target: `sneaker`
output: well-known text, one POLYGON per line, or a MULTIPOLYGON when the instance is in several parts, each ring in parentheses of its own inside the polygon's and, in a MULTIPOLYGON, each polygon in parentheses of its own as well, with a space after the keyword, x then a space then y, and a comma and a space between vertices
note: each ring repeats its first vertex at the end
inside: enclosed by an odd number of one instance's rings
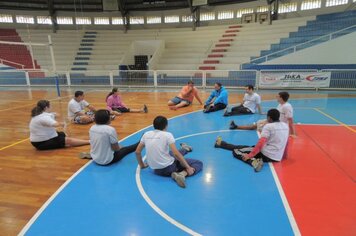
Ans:
POLYGON ((89 152, 82 152, 80 153, 79 153, 78 157, 82 159, 92 159, 92 158, 89 152))
POLYGON ((111 115, 110 118, 112 120, 113 120, 117 117, 115 115, 111 115))
POLYGON ((218 136, 215 142, 214 148, 215 147, 217 148, 221 146, 222 138, 221 136, 218 136))
POLYGON ((257 172, 258 172, 262 169, 263 165, 263 160, 261 159, 257 159, 253 158, 252 163, 251 163, 256 173, 257 172))
POLYGON ((144 105, 143 109, 144 113, 148 113, 148 108, 144 103, 144 105))
POLYGON ((188 152, 192 152, 193 148, 192 150, 192 147, 185 143, 180 143, 181 148, 188 152))
POLYGON ((229 129, 233 129, 231 130, 236 129, 237 129, 238 126, 233 122, 235 121, 231 121, 230 124, 229 129))
POLYGON ((171 175, 172 179, 174 179, 179 186, 183 188, 185 188, 186 187, 185 182, 185 177, 182 175, 176 172, 173 172, 171 175))
POLYGON ((231 116, 231 113, 226 111, 223 115, 224 117, 231 116))

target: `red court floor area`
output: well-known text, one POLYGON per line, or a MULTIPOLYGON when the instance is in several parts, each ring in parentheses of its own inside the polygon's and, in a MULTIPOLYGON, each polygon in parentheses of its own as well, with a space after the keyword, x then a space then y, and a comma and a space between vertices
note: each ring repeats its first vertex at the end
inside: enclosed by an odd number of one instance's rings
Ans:
POLYGON ((302 235, 356 235, 356 170, 355 155, 352 150, 356 144, 356 133, 349 129, 343 126, 299 125, 297 127, 298 137, 291 140, 289 147, 289 154, 287 159, 282 162, 273 164, 277 173, 299 228, 302 235))

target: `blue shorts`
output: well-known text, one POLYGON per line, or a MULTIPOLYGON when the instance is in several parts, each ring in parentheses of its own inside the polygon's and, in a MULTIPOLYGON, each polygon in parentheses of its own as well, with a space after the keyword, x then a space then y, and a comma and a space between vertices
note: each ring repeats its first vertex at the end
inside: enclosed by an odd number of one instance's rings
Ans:
POLYGON ((177 97, 175 97, 172 99, 171 100, 173 103, 177 105, 178 104, 182 102, 188 103, 186 104, 189 105, 192 103, 190 101, 180 98, 176 96, 177 97))

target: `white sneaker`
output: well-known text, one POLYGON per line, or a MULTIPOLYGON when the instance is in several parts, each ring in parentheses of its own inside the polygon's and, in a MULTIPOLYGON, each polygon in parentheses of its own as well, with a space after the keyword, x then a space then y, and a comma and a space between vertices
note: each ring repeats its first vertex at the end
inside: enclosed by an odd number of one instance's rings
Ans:
POLYGON ((192 152, 193 148, 192 150, 192 147, 185 143, 180 143, 180 145, 182 148, 183 149, 188 152, 192 152))
POLYGON ((257 159, 253 158, 253 159, 252 163, 251 163, 256 173, 257 172, 258 172, 262 169, 263 165, 263 160, 261 159, 257 159))
POLYGON ((176 172, 173 172, 171 175, 172 179, 174 179, 179 186, 183 188, 185 188, 186 187, 185 182, 185 177, 182 175, 176 172))
POLYGON ((79 153, 78 157, 82 159, 92 159, 92 158, 89 152, 82 152, 80 153, 79 153))

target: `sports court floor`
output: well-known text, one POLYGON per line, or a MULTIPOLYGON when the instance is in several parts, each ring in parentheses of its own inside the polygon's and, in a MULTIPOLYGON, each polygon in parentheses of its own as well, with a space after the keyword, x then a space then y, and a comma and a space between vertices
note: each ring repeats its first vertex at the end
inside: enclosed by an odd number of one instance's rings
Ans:
MULTIPOLYGON (((241 131, 228 129, 230 119, 234 119, 237 124, 248 124, 265 117, 260 115, 253 115, 222 117, 223 111, 207 114, 202 113, 198 108, 173 114, 169 122, 168 130, 173 133, 177 141, 177 146, 181 142, 189 143, 194 150, 186 156, 204 161, 204 170, 195 176, 187 179, 187 189, 180 189, 172 179, 154 175, 150 169, 139 170, 134 153, 128 156, 119 163, 105 167, 89 162, 81 162, 84 166, 64 183, 27 224, 21 233, 29 235, 223 235, 356 235, 356 147, 356 96, 339 93, 325 92, 318 96, 311 92, 291 91, 290 103, 294 106, 296 127, 298 137, 290 140, 288 159, 280 163, 265 164, 261 172, 255 173, 251 167, 233 158, 230 151, 214 148, 214 142, 217 136, 222 136, 224 140, 238 144, 254 145, 258 139, 257 131, 241 131)), ((152 117, 159 114, 157 97, 162 96, 163 102, 176 93, 160 93, 152 92, 153 101, 150 105, 156 112, 152 117)), ((149 126, 127 136, 120 142, 124 145, 136 142, 144 132, 153 128, 149 126)), ((262 106, 264 111, 277 106, 277 102, 272 97, 278 91, 268 91, 261 94, 269 94, 270 100, 264 100, 262 106)), ((128 92, 122 95, 128 99, 136 97, 128 92)), ((50 156, 55 152, 50 152, 43 160, 56 157, 50 156)), ((93 92, 92 99, 101 92, 93 92)), ((17 145, 30 145, 27 141, 17 145)), ((136 122, 148 117, 136 118, 136 122)), ((7 178, 1 174, 1 179, 7 178)), ((78 152, 74 149, 71 154, 78 152)))

